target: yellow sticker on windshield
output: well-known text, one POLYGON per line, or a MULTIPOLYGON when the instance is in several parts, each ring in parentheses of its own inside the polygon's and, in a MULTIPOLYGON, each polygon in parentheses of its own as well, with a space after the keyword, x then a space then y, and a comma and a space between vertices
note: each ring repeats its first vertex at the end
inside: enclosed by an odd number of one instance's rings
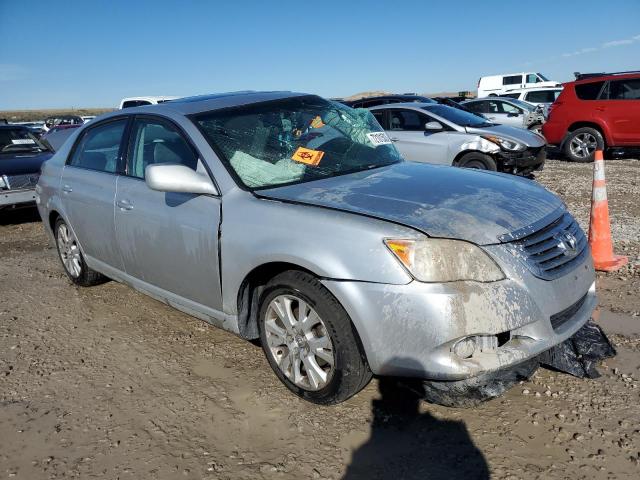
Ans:
POLYGON ((312 121, 310 125, 310 127, 315 129, 324 127, 325 125, 320 116, 318 114, 312 121))
POLYGON ((291 159, 297 162, 312 166, 317 166, 320 162, 325 152, 305 148, 300 146, 294 153, 291 159))

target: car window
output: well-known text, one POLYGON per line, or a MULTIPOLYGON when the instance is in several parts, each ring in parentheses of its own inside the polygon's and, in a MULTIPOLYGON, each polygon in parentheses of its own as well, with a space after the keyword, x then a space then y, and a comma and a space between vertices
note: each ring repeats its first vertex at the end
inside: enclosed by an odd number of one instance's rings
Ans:
POLYGON ((522 75, 517 75, 513 76, 507 76, 503 77, 503 85, 508 85, 521 84, 522 82, 522 75))
POLYGON ((0 154, 35 151, 44 151, 48 148, 35 136, 26 128, 22 127, 17 128, 0 128, 0 154))
POLYGON ((314 96, 299 96, 197 114, 194 119, 203 134, 218 153, 222 161, 239 183, 251 189, 274 187, 278 185, 300 183, 384 166, 402 161, 400 154, 369 110, 349 108, 337 102, 330 101, 314 96))
POLYGON ((122 119, 98 125, 86 131, 82 136, 74 149, 74 152, 69 162, 69 165, 88 169, 114 173, 118 170, 118 162, 120 146, 127 121, 127 119, 122 119))
POLYGON ((198 157, 180 132, 167 123, 158 120, 148 119, 135 119, 131 133, 131 139, 127 159, 127 175, 142 179, 144 179, 146 166, 159 163, 184 165, 194 170, 198 169, 198 157))
POLYGON ((388 126, 386 120, 385 111, 383 110, 379 110, 375 111, 372 111, 372 113, 376 119, 383 129, 388 129, 388 126))
POLYGON ((487 108, 487 102, 483 101, 479 101, 477 102, 473 102, 464 104, 464 108, 465 107, 469 110, 475 113, 488 113, 487 108))
POLYGON ((556 100, 560 93, 560 90, 544 90, 538 91, 528 92, 525 97, 526 101, 534 103, 552 103, 556 100))
POLYGON ((502 109, 500 107, 500 103, 496 101, 492 100, 493 101, 489 101, 485 102, 485 106, 483 112, 480 113, 483 113, 495 114, 498 113, 504 113, 502 109))
POLYGON ((609 99, 616 100, 636 100, 640 99, 640 78, 635 79, 611 81, 609 85, 609 99))
POLYGON ((576 84, 575 87, 576 96, 582 100, 596 100, 605 82, 603 81, 599 81, 595 82, 592 82, 580 84, 576 84))
POLYGON ((528 74, 527 77, 526 83, 536 83, 541 81, 536 74, 528 74))
POLYGON ((425 129, 424 125, 428 121, 426 117, 418 112, 411 110, 402 110, 398 109, 390 111, 390 130, 401 131, 424 131, 425 129))
POLYGON ((521 110, 517 107, 506 102, 497 102, 499 103, 498 107, 500 113, 506 113, 508 114, 513 113, 517 113, 515 114, 521 113, 521 110))
POLYGON ((151 105, 151 102, 142 100, 129 100, 131 101, 127 101, 123 102, 122 106, 123 110, 125 108, 129 108, 141 106, 151 105))

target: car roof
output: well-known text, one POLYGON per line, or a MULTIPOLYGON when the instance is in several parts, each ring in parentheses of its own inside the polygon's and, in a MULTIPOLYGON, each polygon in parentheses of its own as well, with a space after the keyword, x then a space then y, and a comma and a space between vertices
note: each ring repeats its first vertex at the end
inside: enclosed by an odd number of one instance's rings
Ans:
POLYGON ((423 107, 446 106, 448 105, 443 105, 436 102, 397 102, 399 103, 394 103, 375 106, 369 108, 370 110, 387 109, 395 108, 400 107, 422 108, 423 107))
POLYGON ((620 80, 633 79, 640 78, 640 73, 629 73, 627 74, 605 74, 600 76, 596 76, 585 78, 580 80, 576 80, 566 83, 573 84, 581 84, 600 81, 620 80))
POLYGON ((127 113, 144 112, 161 112, 167 110, 172 110, 182 114, 187 115, 227 108, 299 96, 307 96, 309 94, 286 91, 241 91, 235 92, 211 94, 180 98, 175 100, 154 105, 127 108, 127 113))

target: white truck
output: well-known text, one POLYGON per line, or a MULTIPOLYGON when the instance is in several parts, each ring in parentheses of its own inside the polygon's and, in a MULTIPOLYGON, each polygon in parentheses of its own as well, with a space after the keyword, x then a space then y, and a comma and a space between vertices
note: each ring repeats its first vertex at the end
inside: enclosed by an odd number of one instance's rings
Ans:
POLYGON ((519 89, 550 87, 561 87, 561 83, 556 81, 550 80, 540 73, 532 72, 521 72, 515 73, 487 76, 481 77, 478 82, 477 98, 481 98, 489 96, 500 96, 512 90, 519 89))

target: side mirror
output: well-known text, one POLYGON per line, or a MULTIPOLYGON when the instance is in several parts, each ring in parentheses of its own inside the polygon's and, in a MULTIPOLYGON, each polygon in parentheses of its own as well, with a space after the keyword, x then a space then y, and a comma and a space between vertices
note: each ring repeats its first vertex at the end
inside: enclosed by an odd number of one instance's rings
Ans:
POLYGON ((434 121, 430 121, 425 124, 425 130, 431 132, 441 131, 445 129, 444 128, 443 126, 440 122, 434 121))
POLYGON ((521 114, 518 112, 510 112, 506 115, 509 117, 517 117, 521 114))
POLYGON ((151 189, 166 192, 177 192, 197 194, 203 194, 218 195, 219 193, 217 189, 208 176, 197 172, 183 165, 175 164, 151 164, 146 167, 145 172, 145 182, 151 189))

